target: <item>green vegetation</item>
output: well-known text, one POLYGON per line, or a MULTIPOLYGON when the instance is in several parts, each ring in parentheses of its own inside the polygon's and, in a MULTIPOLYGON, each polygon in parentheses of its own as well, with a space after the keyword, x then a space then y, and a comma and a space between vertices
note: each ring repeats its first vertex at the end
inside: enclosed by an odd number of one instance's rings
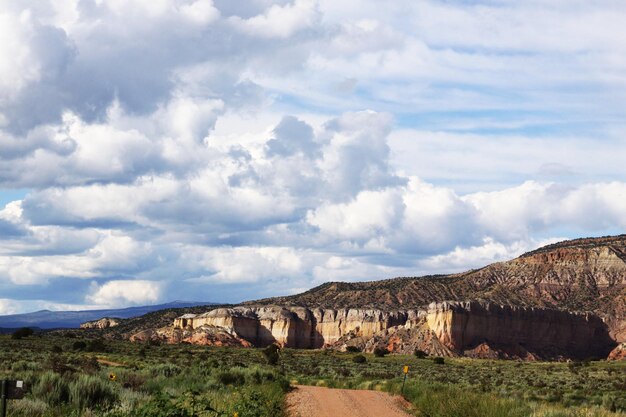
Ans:
POLYGON ((292 383, 354 389, 377 389, 399 394, 403 379, 402 369, 405 364, 410 368, 404 395, 415 407, 414 413, 419 416, 442 417, 470 417, 474 416, 497 417, 595 417, 626 416, 626 362, 582 362, 560 363, 477 360, 465 358, 445 358, 442 366, 436 358, 419 358, 414 355, 388 355, 381 358, 371 354, 360 354, 367 358, 367 363, 355 363, 354 358, 359 354, 289 350, 284 355, 286 372, 292 383))
POLYGON ((9 417, 188 417, 227 416, 281 417, 284 395, 289 388, 289 383, 276 367, 269 365, 262 351, 257 349, 210 348, 190 345, 138 345, 123 341, 81 340, 74 338, 49 335, 36 335, 22 339, 13 339, 9 336, 0 336, 0 378, 25 380, 28 392, 23 400, 9 401, 9 417))
POLYGON ((25 399, 9 402, 9 417, 39 416, 48 417, 202 417, 209 416, 282 417, 282 403, 290 383, 357 389, 379 389, 399 395, 403 378, 402 369, 405 364, 410 368, 404 395, 415 406, 413 413, 417 416, 444 417, 605 417, 626 416, 626 362, 606 362, 542 363, 445 358, 441 366, 436 358, 422 358, 422 354, 378 356, 368 353, 300 350, 224 348, 189 345, 134 344, 122 341, 107 341, 37 333, 24 339, 0 336, 0 378, 24 379, 29 390, 25 399))
POLYGON ((24 327, 26 328, 21 328, 12 333, 12 338, 15 339, 22 339, 22 338, 30 336, 34 334, 34 331, 30 328, 24 327))

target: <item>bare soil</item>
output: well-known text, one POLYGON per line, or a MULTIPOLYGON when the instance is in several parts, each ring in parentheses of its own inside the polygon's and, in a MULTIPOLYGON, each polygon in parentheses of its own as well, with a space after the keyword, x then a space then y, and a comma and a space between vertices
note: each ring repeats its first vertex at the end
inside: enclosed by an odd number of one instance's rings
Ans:
POLYGON ((378 391, 335 389, 311 386, 297 386, 287 397, 287 412, 290 417, 379 417, 411 417, 405 410, 406 403, 402 398, 378 391))

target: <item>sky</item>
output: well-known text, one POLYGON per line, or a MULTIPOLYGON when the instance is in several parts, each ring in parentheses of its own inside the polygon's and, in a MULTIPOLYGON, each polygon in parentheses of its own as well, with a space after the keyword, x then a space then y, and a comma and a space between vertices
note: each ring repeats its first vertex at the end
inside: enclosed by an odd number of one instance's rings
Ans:
POLYGON ((230 302, 297 293, 328 281, 359 281, 462 271, 509 259, 548 243, 570 238, 623 233, 626 223, 626 3, 620 1, 546 0, 400 0, 383 3, 375 0, 248 0, 8 0, 0 2, 0 315, 47 309, 65 310, 153 304, 175 300, 230 302))

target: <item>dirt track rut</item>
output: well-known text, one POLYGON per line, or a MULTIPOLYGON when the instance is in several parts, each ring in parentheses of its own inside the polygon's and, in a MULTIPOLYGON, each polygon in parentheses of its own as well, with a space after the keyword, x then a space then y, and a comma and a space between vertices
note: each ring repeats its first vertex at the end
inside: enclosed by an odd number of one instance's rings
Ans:
POLYGON ((411 415, 404 411, 403 399, 394 397, 387 393, 365 390, 328 389, 323 387, 305 386, 297 386, 287 397, 287 407, 289 417, 410 417, 411 415))

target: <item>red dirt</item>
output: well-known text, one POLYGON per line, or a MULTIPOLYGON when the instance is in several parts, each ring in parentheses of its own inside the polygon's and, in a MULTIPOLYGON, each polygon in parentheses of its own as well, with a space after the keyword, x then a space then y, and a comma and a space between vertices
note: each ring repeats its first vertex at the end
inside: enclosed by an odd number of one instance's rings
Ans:
POLYGON ((334 389, 310 386, 297 386, 287 397, 287 409, 289 417, 382 417, 411 417, 405 410, 405 403, 402 398, 378 391, 334 389))

